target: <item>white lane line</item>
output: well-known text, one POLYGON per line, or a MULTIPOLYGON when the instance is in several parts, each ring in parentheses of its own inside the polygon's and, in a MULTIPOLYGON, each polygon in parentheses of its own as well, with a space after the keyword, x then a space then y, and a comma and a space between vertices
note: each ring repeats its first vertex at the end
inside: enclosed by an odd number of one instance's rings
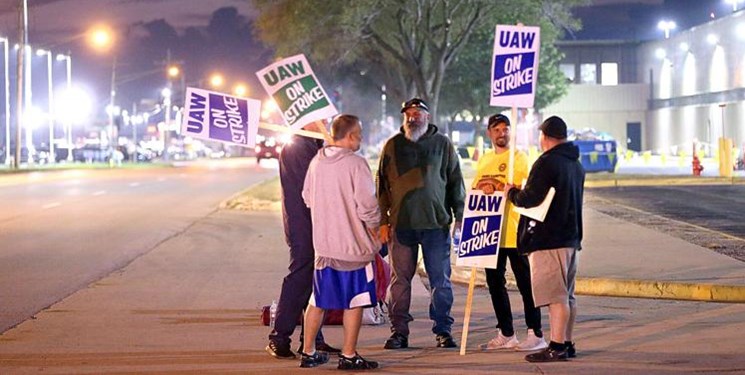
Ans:
POLYGON ((138 182, 132 182, 134 183, 130 183, 129 186, 132 187, 136 187, 140 185, 140 183, 138 182))
POLYGON ((52 202, 54 203, 52 203, 47 204, 41 207, 44 209, 49 209, 61 206, 61 203, 57 202, 52 202))
POLYGON ((94 196, 98 196, 106 194, 106 191, 104 190, 99 190, 101 191, 97 191, 91 194, 94 196))

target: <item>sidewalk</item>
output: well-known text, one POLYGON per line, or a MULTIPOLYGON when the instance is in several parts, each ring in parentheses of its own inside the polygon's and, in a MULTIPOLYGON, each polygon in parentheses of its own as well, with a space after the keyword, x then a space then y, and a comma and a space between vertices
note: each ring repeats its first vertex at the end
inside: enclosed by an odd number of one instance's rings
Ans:
MULTIPOLYGON (((269 329, 259 323, 260 307, 276 299, 287 264, 287 250, 283 240, 281 218, 278 212, 250 212, 220 211, 195 224, 181 236, 173 238, 121 270, 80 291, 0 336, 0 374, 34 373, 199 374, 309 373, 335 371, 335 365, 326 365, 316 370, 299 369, 296 361, 275 360, 264 352, 269 329)), ((409 350, 385 351, 381 346, 390 333, 387 326, 364 326, 360 341, 360 353, 381 362, 383 373, 558 373, 627 373, 745 372, 740 350, 745 341, 738 333, 745 330, 745 304, 729 304, 580 296, 576 335, 579 357, 568 363, 531 364, 523 360, 524 352, 482 353, 476 347, 493 336, 495 321, 486 289, 476 289, 466 356, 460 356, 457 350, 436 349, 427 314, 428 295, 422 284, 415 279, 412 312, 414 318, 409 350)), ((656 278, 664 280, 745 284, 745 271, 739 262, 667 236, 587 210, 587 237, 580 264, 580 276, 631 278, 656 278)), ((460 344, 466 288, 456 284, 453 335, 460 344)), ((511 292, 516 328, 522 339, 524 328, 519 294, 511 292)), ((342 328, 335 326, 324 329, 329 342, 338 346, 342 340, 342 328)), ((548 320, 544 309, 544 325, 548 332, 548 320)))

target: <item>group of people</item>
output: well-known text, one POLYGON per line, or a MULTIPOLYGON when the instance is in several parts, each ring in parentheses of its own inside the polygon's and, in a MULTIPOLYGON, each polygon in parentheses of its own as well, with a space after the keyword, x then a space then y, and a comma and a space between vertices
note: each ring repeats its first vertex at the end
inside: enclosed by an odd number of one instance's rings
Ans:
MULTIPOLYGON (((375 182, 366 160, 357 154, 362 140, 362 126, 357 116, 340 115, 331 124, 331 140, 325 147, 322 141, 296 134, 279 156, 284 228, 290 251, 289 272, 283 281, 274 324, 266 351, 279 359, 297 359, 290 338, 304 311, 298 352, 301 367, 316 367, 329 361, 329 354, 338 354, 338 369, 363 370, 378 368, 378 363, 358 355, 356 348, 364 308, 377 304, 373 262, 382 244, 387 244, 392 276, 387 303, 392 333, 383 346, 391 350, 408 348, 412 280, 416 270, 420 248, 431 291, 429 311, 436 348, 452 348, 458 346, 453 338, 451 309, 453 304, 450 257, 452 230, 461 226, 466 194, 458 156, 452 142, 431 123, 427 102, 414 98, 402 104, 403 123, 401 131, 388 140, 382 150, 375 182), (321 330, 325 310, 343 309, 344 342, 341 350, 326 343, 321 330)), ((565 360, 577 354, 571 337, 576 313, 574 282, 582 234, 582 200, 584 177, 577 147, 567 140, 567 126, 559 117, 550 117, 540 125, 540 144, 544 152, 528 172, 527 156, 518 150, 514 155, 514 179, 508 179, 510 119, 500 113, 489 118, 486 132, 494 147, 479 160, 473 186, 487 194, 504 194, 509 202, 505 211, 498 260, 494 269, 486 268, 487 281, 497 321, 497 336, 480 347, 484 350, 506 349, 532 351, 525 359, 534 362, 565 360), (508 258, 522 297, 528 331, 522 343, 515 334, 505 276, 508 258), (556 193, 543 222, 515 213, 511 206, 532 207, 541 204, 552 186, 556 193), (548 306, 551 326, 550 342, 546 344, 541 327, 540 306, 548 306)), ((303 130, 315 131, 323 124, 308 124, 303 130)))

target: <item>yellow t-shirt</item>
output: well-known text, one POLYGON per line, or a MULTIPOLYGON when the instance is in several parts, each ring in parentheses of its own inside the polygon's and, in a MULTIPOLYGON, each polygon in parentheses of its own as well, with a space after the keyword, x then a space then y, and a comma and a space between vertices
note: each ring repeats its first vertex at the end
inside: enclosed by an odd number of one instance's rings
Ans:
MULTIPOLYGON (((507 183, 507 179, 509 160, 509 152, 505 152, 498 154, 493 150, 489 150, 479 159, 476 169, 476 174, 472 184, 472 189, 476 189, 479 181, 484 178, 492 178, 503 184, 507 183)), ((517 248, 517 230, 519 218, 519 213, 512 211, 512 204, 508 202, 505 208, 505 217, 507 217, 507 225, 502 227, 504 231, 501 236, 500 243, 500 247, 511 248, 517 248)), ((528 160, 527 156, 524 152, 517 150, 515 152, 513 185, 520 185, 528 175, 528 160)))

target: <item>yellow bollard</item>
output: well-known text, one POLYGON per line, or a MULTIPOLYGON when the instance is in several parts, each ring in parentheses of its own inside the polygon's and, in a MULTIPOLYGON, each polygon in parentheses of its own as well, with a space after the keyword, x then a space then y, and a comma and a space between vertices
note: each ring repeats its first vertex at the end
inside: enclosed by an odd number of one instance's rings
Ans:
POLYGON ((733 143, 732 139, 728 138, 719 138, 719 169, 721 177, 731 177, 733 172, 733 162, 732 155, 733 143))

